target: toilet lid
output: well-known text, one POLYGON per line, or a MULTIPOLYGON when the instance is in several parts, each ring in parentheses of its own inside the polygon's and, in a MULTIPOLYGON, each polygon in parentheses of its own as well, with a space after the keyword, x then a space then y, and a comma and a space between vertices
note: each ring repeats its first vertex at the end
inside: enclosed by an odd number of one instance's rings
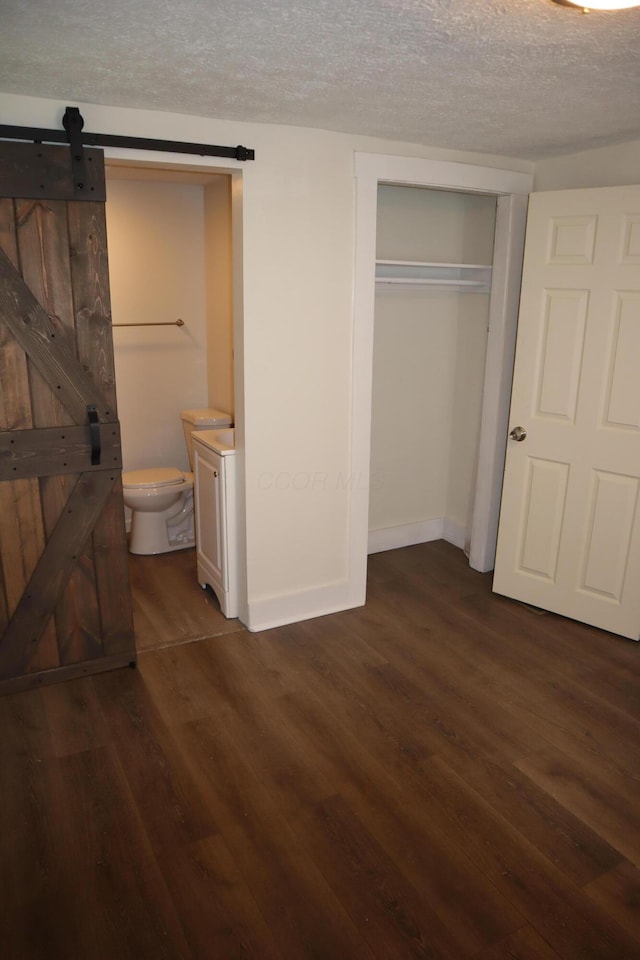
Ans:
POLYGON ((157 487, 176 485, 184 483, 185 477, 183 472, 175 468, 151 468, 124 472, 122 478, 124 487, 134 487, 138 488, 157 487))

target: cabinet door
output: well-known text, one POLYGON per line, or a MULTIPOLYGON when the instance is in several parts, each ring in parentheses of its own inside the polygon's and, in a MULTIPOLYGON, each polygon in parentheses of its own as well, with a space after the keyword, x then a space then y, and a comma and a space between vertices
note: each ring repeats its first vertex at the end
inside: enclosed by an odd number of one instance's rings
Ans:
POLYGON ((226 588, 227 582, 226 545, 224 531, 225 501, 224 468, 223 459, 211 450, 202 453, 196 448, 195 453, 196 478, 197 487, 196 534, 198 556, 211 571, 220 585, 226 588))

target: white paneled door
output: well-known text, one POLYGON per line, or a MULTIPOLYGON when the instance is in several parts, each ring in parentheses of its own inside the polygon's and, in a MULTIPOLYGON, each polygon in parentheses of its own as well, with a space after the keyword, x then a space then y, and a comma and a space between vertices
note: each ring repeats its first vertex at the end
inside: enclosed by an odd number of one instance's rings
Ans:
POLYGON ((640 186, 532 194, 530 200, 507 452, 493 589, 499 593, 636 640, 640 638, 640 190, 640 186))

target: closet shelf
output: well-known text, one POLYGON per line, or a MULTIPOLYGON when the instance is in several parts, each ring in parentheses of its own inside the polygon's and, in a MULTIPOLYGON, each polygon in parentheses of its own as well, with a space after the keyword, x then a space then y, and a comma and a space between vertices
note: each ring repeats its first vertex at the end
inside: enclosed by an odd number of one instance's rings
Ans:
POLYGON ((384 260, 380 259, 376 261, 376 284, 397 284, 445 287, 473 292, 489 293, 491 278, 491 265, 459 264, 413 261, 384 260))

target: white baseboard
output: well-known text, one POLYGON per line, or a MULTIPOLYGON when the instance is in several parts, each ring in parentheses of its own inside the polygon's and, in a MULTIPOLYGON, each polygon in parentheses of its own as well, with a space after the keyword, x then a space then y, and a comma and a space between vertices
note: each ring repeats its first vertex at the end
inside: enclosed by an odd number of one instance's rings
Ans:
MULTIPOLYGON (((308 590, 248 602, 247 619, 242 618, 244 624, 250 632, 262 631, 360 606, 363 600, 354 598, 349 589, 349 582, 345 580, 308 590)), ((466 530, 462 525, 444 518, 389 528, 370 532, 368 553, 374 553, 443 538, 458 547, 464 547, 466 530)))
POLYGON ((362 605, 362 603, 354 600, 350 593, 348 580, 294 593, 249 602, 247 619, 243 624, 252 632, 266 630, 292 623, 330 614, 362 605))
POLYGON ((465 549, 465 543, 467 536, 467 530, 464 525, 456 521, 445 518, 444 523, 443 539, 449 543, 461 549, 465 549))
POLYGON ((465 526, 447 518, 438 518, 432 520, 369 531, 368 545, 369 554, 442 539, 464 549, 466 534, 465 526))

